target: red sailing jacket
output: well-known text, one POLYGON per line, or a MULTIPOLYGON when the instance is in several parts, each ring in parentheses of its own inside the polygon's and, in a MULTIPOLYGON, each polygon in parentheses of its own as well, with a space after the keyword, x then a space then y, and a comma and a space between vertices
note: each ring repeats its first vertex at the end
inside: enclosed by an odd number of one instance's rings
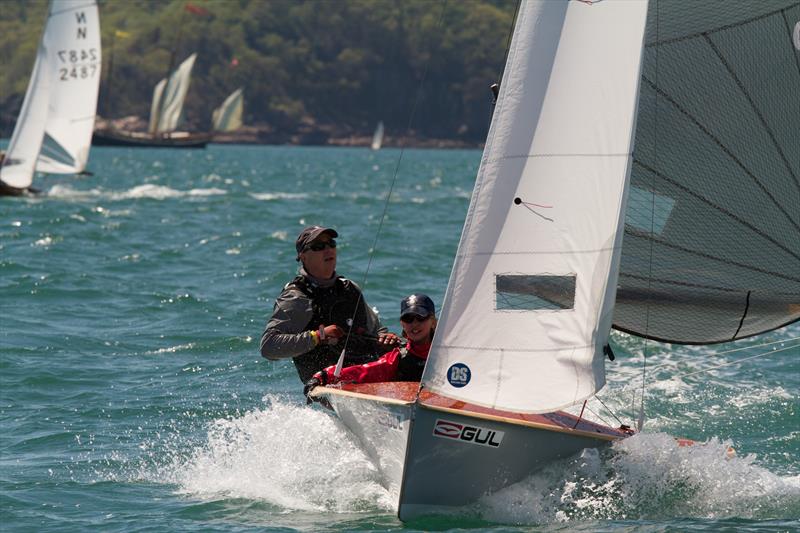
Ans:
MULTIPOLYGON (((399 347, 383 355, 376 361, 361 365, 354 365, 342 369, 338 381, 349 383, 369 383, 395 381, 419 381, 430 349, 430 343, 413 345, 409 340, 405 347, 399 347)), ((327 383, 334 383, 335 364, 322 370, 327 374, 327 383)))

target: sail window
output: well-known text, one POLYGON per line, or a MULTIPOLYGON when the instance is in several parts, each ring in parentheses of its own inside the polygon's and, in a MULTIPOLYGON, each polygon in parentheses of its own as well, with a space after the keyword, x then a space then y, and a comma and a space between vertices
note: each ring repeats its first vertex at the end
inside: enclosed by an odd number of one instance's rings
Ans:
POLYGON ((673 209, 675 203, 674 199, 643 189, 631 186, 629 194, 626 216, 626 226, 645 233, 661 234, 673 209))
POLYGON ((519 275, 504 274, 496 276, 496 310, 521 310, 525 311, 546 310, 561 310, 573 308, 576 283, 576 275, 519 275))

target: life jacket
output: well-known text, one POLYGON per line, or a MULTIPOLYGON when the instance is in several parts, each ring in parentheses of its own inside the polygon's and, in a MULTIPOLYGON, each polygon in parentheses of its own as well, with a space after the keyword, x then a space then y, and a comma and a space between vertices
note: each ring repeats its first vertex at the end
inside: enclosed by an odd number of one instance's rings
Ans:
POLYGON ((410 352, 406 346, 399 349, 400 353, 400 357, 397 370, 396 381, 421 381, 422 376, 426 361, 426 360, 410 352))
POLYGON ((306 296, 311 301, 312 317, 306 328, 314 329, 321 325, 337 325, 346 333, 337 345, 329 345, 323 342, 304 354, 293 358, 294 363, 302 381, 306 382, 317 372, 331 365, 336 364, 346 339, 347 347, 344 365, 362 364, 377 359, 378 345, 374 336, 376 332, 367 330, 367 316, 366 305, 360 291, 353 282, 343 277, 337 277, 332 286, 324 287, 312 284, 305 276, 298 276, 285 286, 285 290, 296 289, 306 296))

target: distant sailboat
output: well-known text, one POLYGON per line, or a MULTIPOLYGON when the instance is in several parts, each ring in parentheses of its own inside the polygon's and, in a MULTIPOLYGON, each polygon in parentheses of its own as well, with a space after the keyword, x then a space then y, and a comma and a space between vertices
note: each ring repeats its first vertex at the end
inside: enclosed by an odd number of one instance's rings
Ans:
POLYGON ((377 125, 373 137, 371 144, 371 150, 379 150, 382 146, 384 134, 384 126, 381 120, 377 125))
POLYGON ((132 132, 117 130, 112 128, 95 130, 93 143, 97 145, 116 146, 162 147, 202 148, 210 141, 210 135, 206 133, 194 133, 177 130, 183 120, 183 107, 191 79, 191 74, 197 55, 193 53, 173 71, 168 78, 162 79, 154 88, 148 132, 132 132))
POLYGON ((49 7, 48 16, 27 90, 8 148, 0 167, 0 195, 20 195, 30 190, 35 171, 68 174, 82 172, 86 167, 94 124, 99 86, 101 62, 101 46, 98 10, 95 0, 67 1, 53 0, 49 7))
POLYGON ((212 117, 213 129, 216 132, 229 132, 234 131, 242 127, 243 123, 242 119, 243 111, 243 89, 239 88, 227 97, 220 107, 214 110, 212 117))

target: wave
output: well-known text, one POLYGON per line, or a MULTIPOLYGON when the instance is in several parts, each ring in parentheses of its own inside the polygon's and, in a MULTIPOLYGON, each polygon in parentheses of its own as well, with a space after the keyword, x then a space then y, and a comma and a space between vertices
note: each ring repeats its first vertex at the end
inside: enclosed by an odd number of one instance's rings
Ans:
POLYGON ((103 199, 113 201, 133 199, 153 199, 160 200, 172 198, 201 197, 223 195, 227 194, 226 190, 217 188, 193 189, 183 191, 164 186, 152 184, 142 184, 125 191, 108 191, 101 189, 80 190, 64 185, 54 185, 47 193, 47 197, 52 198, 74 200, 103 199))

